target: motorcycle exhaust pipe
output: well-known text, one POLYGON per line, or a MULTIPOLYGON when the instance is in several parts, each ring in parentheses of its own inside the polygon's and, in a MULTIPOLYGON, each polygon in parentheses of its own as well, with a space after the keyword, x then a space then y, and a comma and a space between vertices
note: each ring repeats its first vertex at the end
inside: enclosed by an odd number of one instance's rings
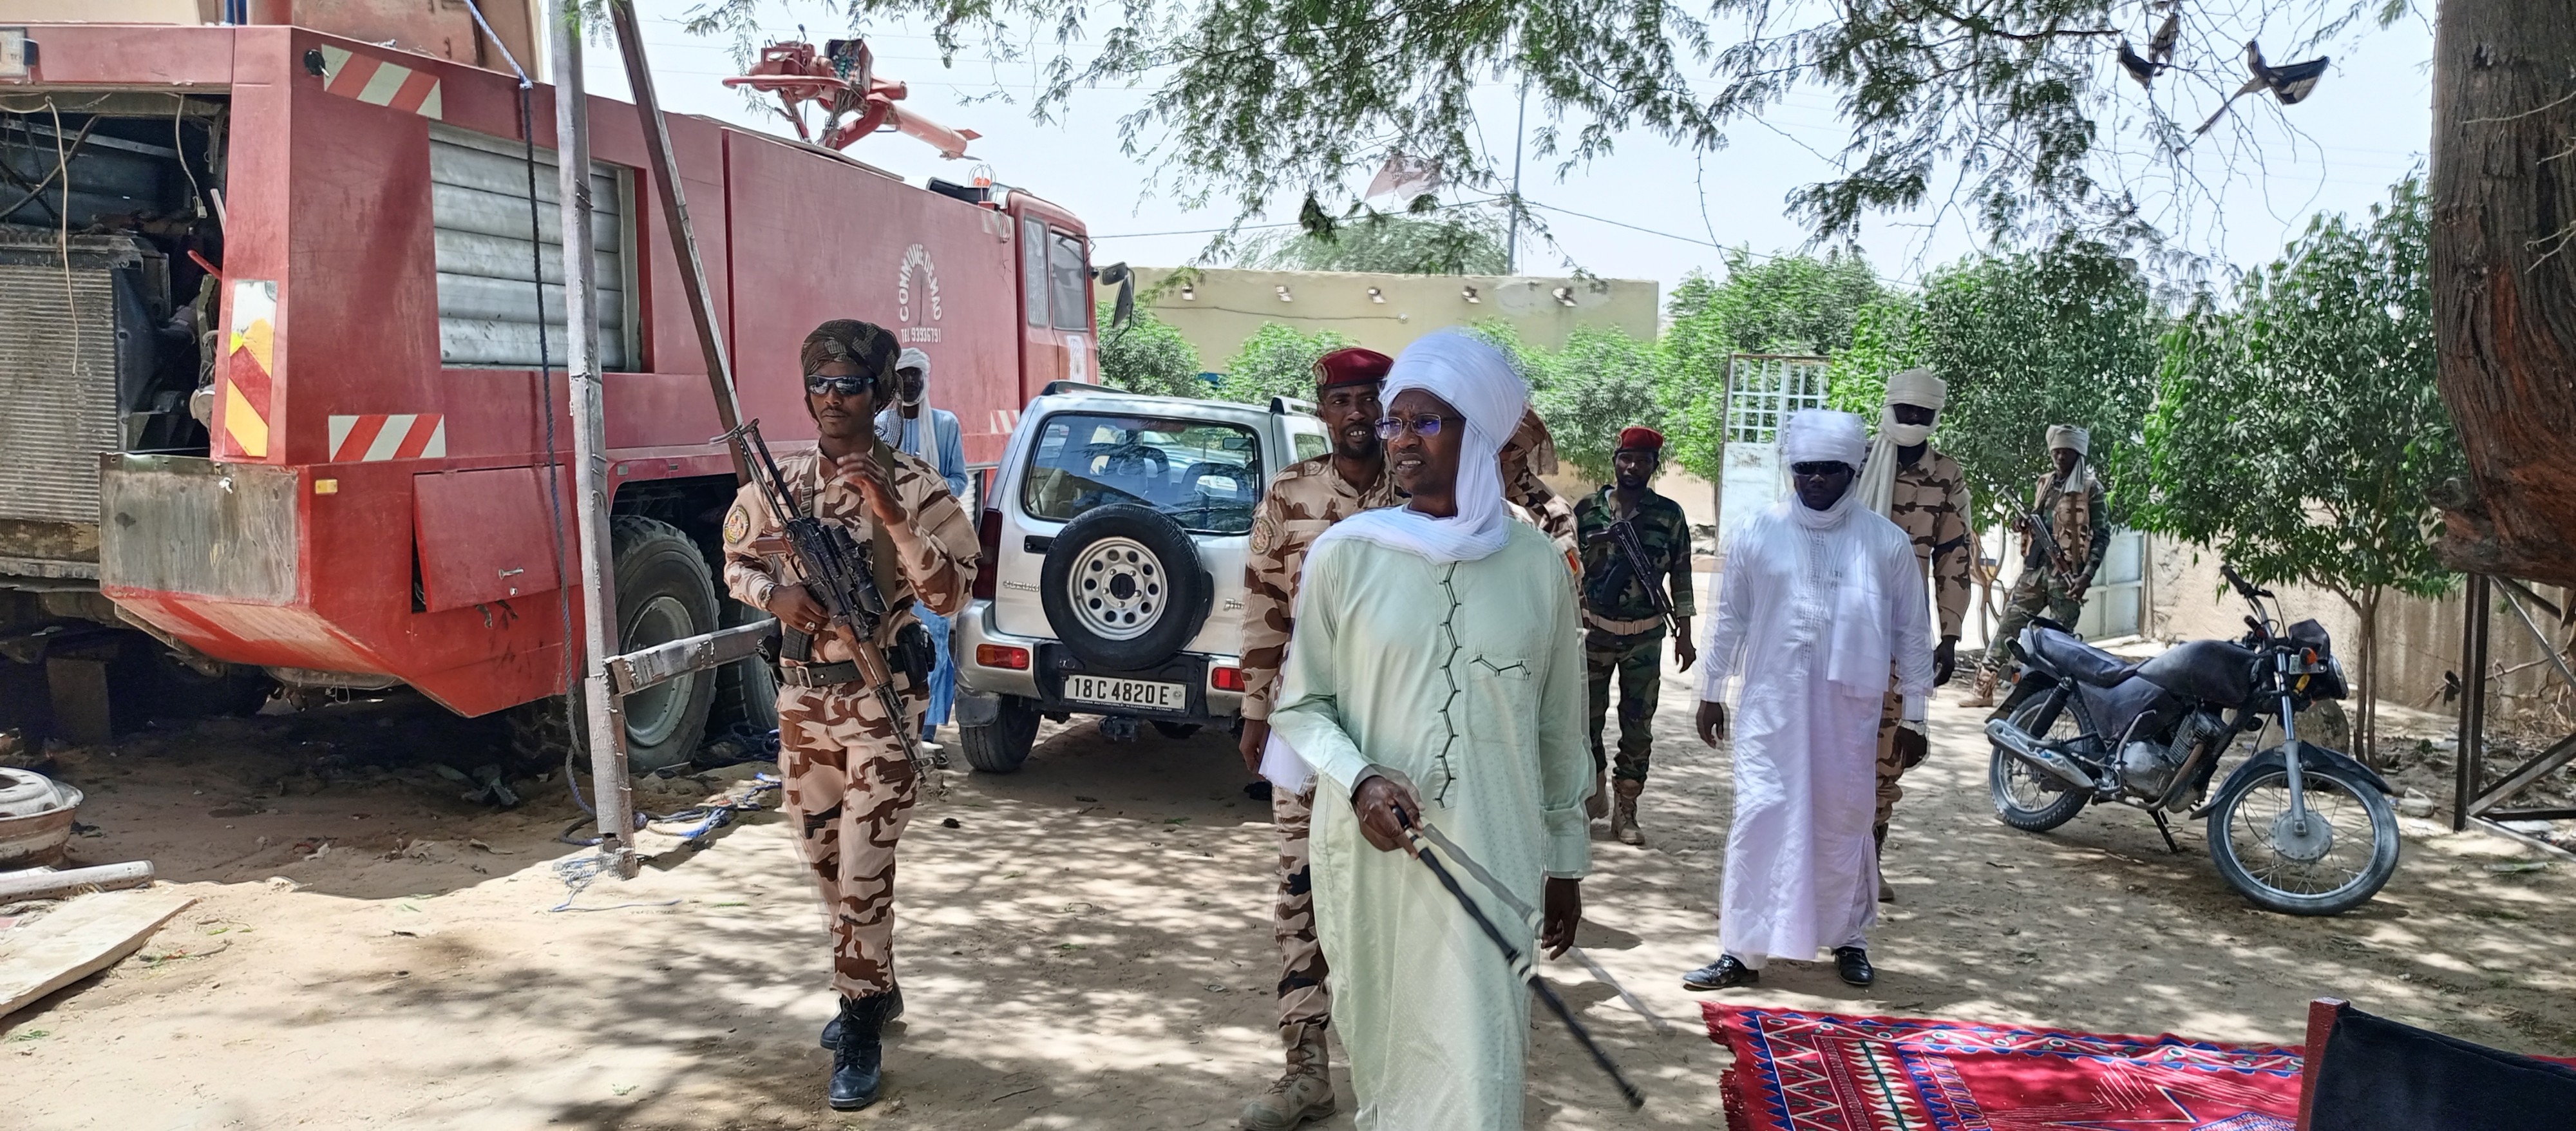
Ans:
POLYGON ((2063 754, 2041 746, 2038 741, 2007 720, 1997 719, 1987 723, 1986 732, 1990 739, 2026 763, 2071 786, 2096 793, 2100 787, 2092 776, 2063 754))

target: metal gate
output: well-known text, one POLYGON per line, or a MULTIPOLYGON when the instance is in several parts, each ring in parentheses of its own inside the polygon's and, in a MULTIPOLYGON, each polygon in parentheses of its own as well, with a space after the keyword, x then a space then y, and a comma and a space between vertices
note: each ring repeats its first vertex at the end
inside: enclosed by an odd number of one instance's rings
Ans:
POLYGON ((1778 431, 1794 411, 1825 406, 1828 358, 1806 355, 1736 354, 1729 361, 1720 454, 1722 473, 1717 502, 1720 542, 1744 521, 1758 514, 1787 495, 1787 481, 1779 460, 1778 431))

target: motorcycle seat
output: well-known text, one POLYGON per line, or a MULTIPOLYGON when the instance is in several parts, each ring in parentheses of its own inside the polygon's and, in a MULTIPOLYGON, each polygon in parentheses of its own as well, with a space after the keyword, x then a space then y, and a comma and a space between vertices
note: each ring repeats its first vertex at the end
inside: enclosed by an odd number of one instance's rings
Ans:
POLYGON ((2100 687, 2116 686, 2134 676, 2140 666, 2084 643, 2068 633, 2046 628, 2033 628, 2032 634, 2037 652, 2042 660, 2079 682, 2100 687))

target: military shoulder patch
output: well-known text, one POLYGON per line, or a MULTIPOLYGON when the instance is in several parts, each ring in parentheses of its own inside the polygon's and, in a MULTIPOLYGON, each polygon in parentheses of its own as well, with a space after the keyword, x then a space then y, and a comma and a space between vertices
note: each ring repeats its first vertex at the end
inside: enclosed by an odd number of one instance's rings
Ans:
POLYGON ((729 511, 724 526, 724 539, 728 542, 740 542, 748 538, 751 532, 751 518, 746 504, 737 502, 729 511))
POLYGON ((1252 553, 1260 555, 1269 553, 1276 540, 1276 528, 1268 507, 1260 508, 1253 527, 1249 547, 1252 553))

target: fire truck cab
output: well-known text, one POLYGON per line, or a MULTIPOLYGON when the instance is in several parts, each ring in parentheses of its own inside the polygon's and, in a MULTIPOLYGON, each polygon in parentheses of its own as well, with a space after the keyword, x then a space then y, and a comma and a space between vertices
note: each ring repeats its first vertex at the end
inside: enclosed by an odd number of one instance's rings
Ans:
MULTIPOLYGON (((577 678, 577 595, 551 90, 493 70, 301 27, 65 24, 27 26, 14 73, 0 65, 0 403, 0 679, 0 722, 103 740, 107 686, 126 673, 237 706, 268 687, 411 688, 466 716, 516 708, 530 754, 570 742, 557 697, 577 678)), ((1085 226, 1064 208, 1005 185, 907 182, 838 151, 677 114, 667 126, 743 408, 783 450, 810 439, 796 351, 805 332, 833 317, 873 320, 933 357, 931 403, 958 414, 970 464, 998 462, 1024 403, 1049 381, 1097 379, 1085 226)), ((735 490, 711 395, 633 107, 591 99, 600 345, 621 651, 690 636, 763 615, 726 598, 719 580, 719 522, 735 490)), ((681 677, 628 699, 631 763, 641 771, 686 760, 712 725, 771 724, 769 673, 757 659, 681 677)))

